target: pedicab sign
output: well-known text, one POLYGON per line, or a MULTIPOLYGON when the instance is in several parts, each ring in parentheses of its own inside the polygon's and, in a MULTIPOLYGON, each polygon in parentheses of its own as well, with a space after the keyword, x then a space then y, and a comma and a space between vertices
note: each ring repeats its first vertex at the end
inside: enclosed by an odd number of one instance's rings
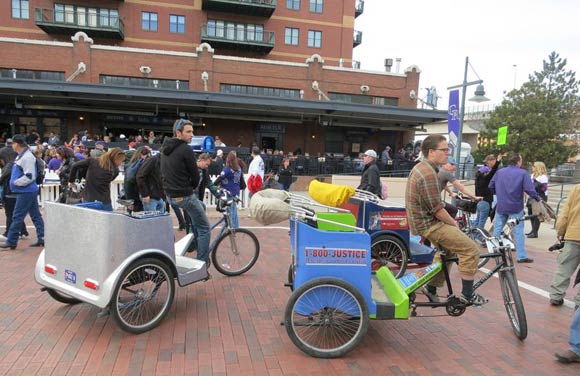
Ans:
POLYGON ((310 265, 316 264, 321 265, 367 265, 367 249, 361 249, 331 248, 321 247, 305 247, 305 264, 310 265))

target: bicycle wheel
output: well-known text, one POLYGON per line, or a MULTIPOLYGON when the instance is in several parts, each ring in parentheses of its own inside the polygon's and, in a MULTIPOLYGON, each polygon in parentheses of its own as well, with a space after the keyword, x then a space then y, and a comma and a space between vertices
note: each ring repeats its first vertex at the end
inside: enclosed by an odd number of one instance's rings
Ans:
POLYGON ((138 260, 125 269, 115 289, 111 306, 111 312, 114 319, 123 330, 137 334, 150 330, 159 324, 169 311, 174 297, 175 289, 173 274, 166 262, 150 258, 138 260))
POLYGON ((260 247, 257 238, 250 230, 239 228, 238 229, 225 231, 217 241, 215 247, 211 253, 211 258, 215 268, 221 273, 228 276, 235 276, 243 274, 252 268, 256 262, 259 256, 260 247))
POLYGON ((381 266, 387 266, 392 272, 396 279, 403 276, 406 270, 409 258, 408 250, 404 243, 398 238, 395 236, 386 234, 378 236, 372 241, 371 250, 371 258, 377 260, 381 266))
POLYGON ((54 299, 59 302, 65 304, 69 304, 71 305, 80 303, 81 301, 71 296, 51 288, 46 288, 46 292, 54 299))
POLYGON ((504 303, 511 325, 515 334, 520 340, 524 340, 527 336, 527 323, 525 311, 518 287, 515 275, 512 271, 504 271, 499 273, 499 277, 501 286, 504 303))
MULTIPOLYGON (((482 247, 486 247, 486 244, 481 240, 480 239, 481 234, 480 234, 479 230, 475 229, 470 229, 468 233, 467 234, 478 246, 482 247)), ((478 268, 480 268, 484 266, 489 260, 489 258, 480 258, 478 262, 478 268)), ((484 236, 490 236, 488 232, 484 229, 480 230, 486 235, 484 236)), ((487 250, 484 252, 480 252, 483 254, 488 254, 487 250)))
POLYGON ((284 323, 288 334, 293 343, 301 350, 311 356, 319 358, 333 358, 342 356, 352 350, 362 339, 366 333, 369 325, 368 308, 362 295, 355 287, 339 279, 326 277, 312 280, 306 283, 293 292, 288 301, 285 310, 284 323))

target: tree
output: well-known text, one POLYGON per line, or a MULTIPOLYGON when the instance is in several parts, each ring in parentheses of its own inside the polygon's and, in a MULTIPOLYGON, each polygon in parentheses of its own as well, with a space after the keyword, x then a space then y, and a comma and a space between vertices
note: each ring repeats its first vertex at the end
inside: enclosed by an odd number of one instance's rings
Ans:
POLYGON ((520 152, 525 162, 532 163, 536 161, 543 161, 547 167, 554 167, 566 161, 576 150, 576 146, 567 144, 566 135, 574 132, 575 124, 575 113, 578 107, 578 83, 575 77, 575 72, 565 69, 567 61, 559 57, 558 53, 552 52, 547 59, 543 61, 543 70, 530 75, 529 80, 518 89, 508 93, 500 106, 496 107, 489 120, 485 122, 485 129, 481 135, 489 140, 488 144, 482 145, 483 153, 496 153, 510 151, 520 152), (508 132, 507 144, 502 146, 496 146, 497 128, 508 125, 508 132))

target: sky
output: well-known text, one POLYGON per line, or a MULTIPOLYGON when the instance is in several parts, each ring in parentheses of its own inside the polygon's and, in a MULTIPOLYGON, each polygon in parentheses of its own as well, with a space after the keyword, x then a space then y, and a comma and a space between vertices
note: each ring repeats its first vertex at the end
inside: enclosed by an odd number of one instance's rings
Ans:
MULTIPOLYGON (((543 62, 553 50, 567 60, 567 69, 577 72, 580 79, 580 28, 577 23, 580 12, 580 1, 574 0, 496 0, 478 1, 468 0, 416 1, 365 0, 364 13, 355 19, 355 30, 363 31, 362 44, 354 48, 353 59, 361 62, 361 69, 384 71, 384 58, 401 58, 401 74, 409 65, 417 65, 421 70, 418 98, 425 98, 427 92, 425 88, 436 87, 439 98, 437 109, 446 111, 449 94, 448 87, 462 84, 467 55, 471 64, 467 77, 468 82, 481 78, 489 101, 480 105, 500 104, 505 92, 522 85, 534 71, 541 71, 543 62)), ((473 96, 476 86, 468 86, 467 99, 473 96)), ((466 102, 466 107, 478 106, 476 102, 466 102)))

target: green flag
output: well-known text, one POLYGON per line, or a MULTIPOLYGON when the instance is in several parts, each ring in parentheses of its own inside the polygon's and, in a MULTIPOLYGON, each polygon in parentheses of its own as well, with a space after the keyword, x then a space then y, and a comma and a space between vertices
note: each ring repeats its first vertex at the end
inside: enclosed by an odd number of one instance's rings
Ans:
POLYGON ((503 145, 505 145, 507 141, 508 130, 508 126, 504 126, 499 128, 498 129, 497 144, 498 146, 503 145))

